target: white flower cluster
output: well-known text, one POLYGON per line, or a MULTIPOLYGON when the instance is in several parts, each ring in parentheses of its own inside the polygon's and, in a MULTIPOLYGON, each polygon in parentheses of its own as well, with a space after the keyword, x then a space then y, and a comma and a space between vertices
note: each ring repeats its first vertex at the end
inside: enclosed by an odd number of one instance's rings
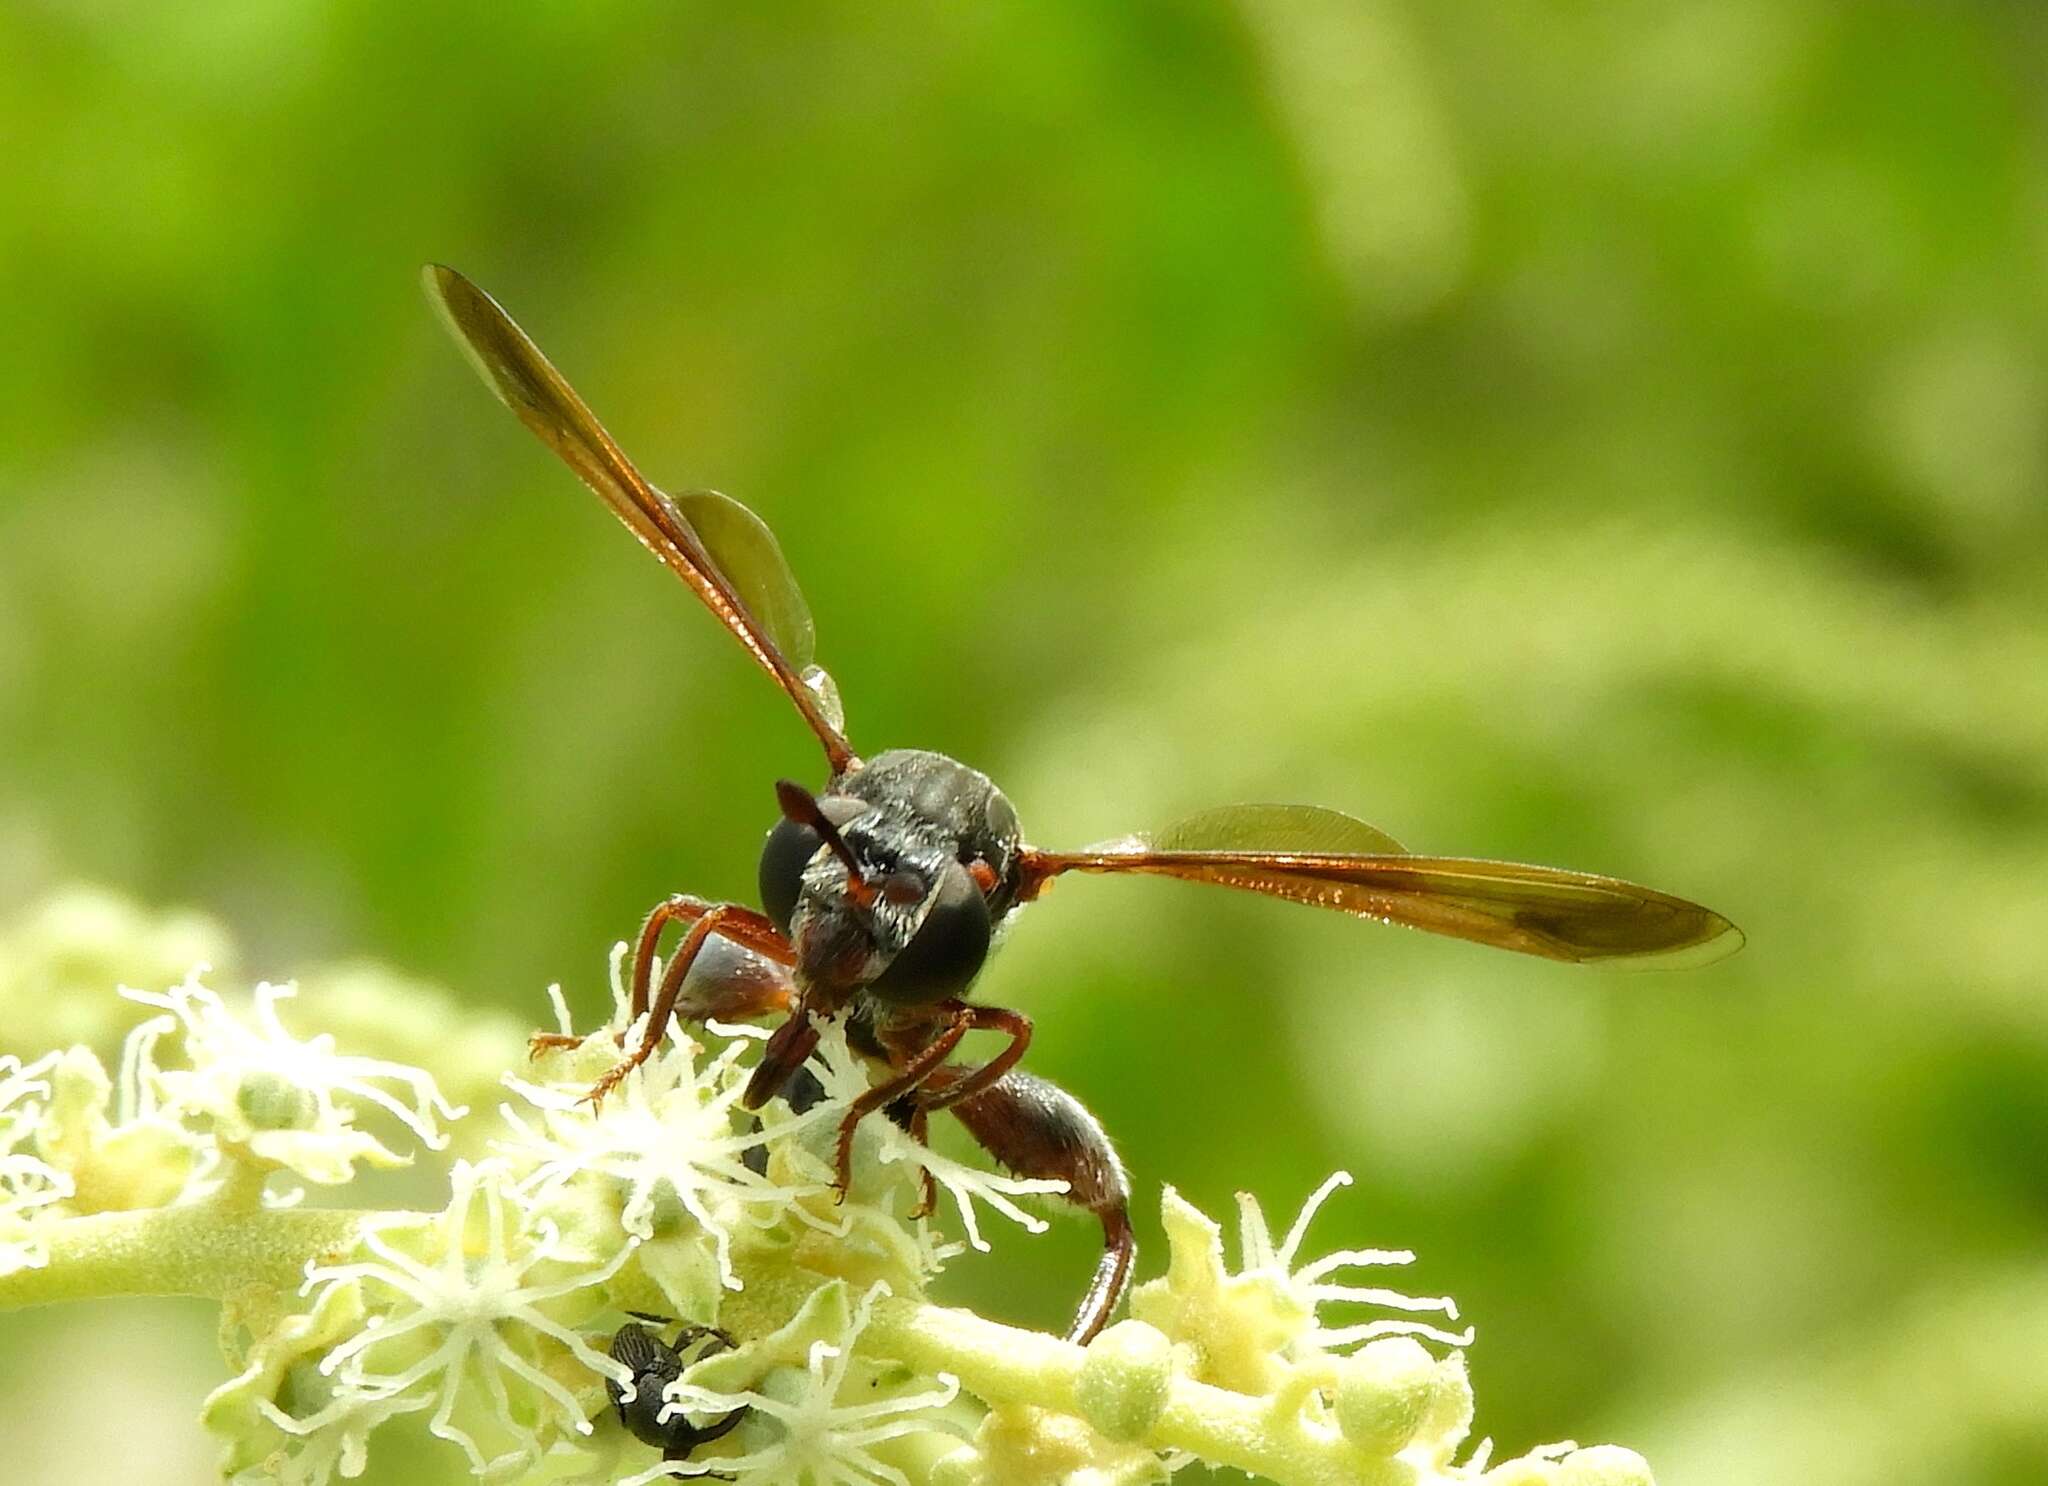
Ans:
MULTIPOLYGON (((584 1099, 594 1079, 642 1035, 643 1024, 628 1025, 616 1042, 603 1034, 538 1060, 536 1080, 507 1075, 503 1081, 521 1103, 501 1108, 511 1133, 493 1145, 520 1173, 520 1194, 545 1210, 583 1190, 610 1193, 623 1232, 646 1240, 664 1236, 680 1221, 712 1239, 719 1283, 731 1291, 741 1287, 733 1258, 735 1239, 786 1230, 791 1222, 833 1242, 872 1246, 919 1279, 956 1252, 903 1220, 929 1180, 951 1196, 968 1243, 987 1252, 975 1206, 979 1203, 1037 1233, 1047 1224, 1017 1205, 1016 1197, 1064 1192, 1062 1181, 1014 1178, 951 1160, 884 1118, 868 1119, 857 1130, 852 1200, 834 1200, 832 1156, 838 1122, 871 1085, 871 1071, 850 1049, 842 1021, 827 1020, 809 1066, 821 1092, 800 1114, 776 1100, 755 1120, 737 1107, 752 1067, 746 1056, 769 1034, 759 1026, 711 1024, 708 1033, 726 1041, 714 1057, 700 1064, 701 1046, 680 1033, 615 1088, 599 1110, 584 1099)), ((615 1021, 625 1024, 624 944, 610 960, 615 1021)), ((685 1317, 708 1320, 713 1304, 690 1302, 665 1285, 668 1301, 685 1317)), ((557 988, 551 988, 563 1043, 574 1036, 557 988)))
POLYGON ((557 1431, 588 1433, 587 1401, 544 1369, 531 1350, 542 1339, 554 1341, 592 1375, 628 1380, 630 1374, 547 1313, 543 1306, 600 1289, 624 1265, 637 1241, 630 1239, 600 1263, 590 1264, 545 1223, 534 1232, 509 1196, 503 1170, 457 1162, 449 1208, 425 1224, 401 1220, 372 1227, 360 1240, 365 1259, 308 1267, 306 1288, 322 1300, 363 1287, 386 1292, 360 1329, 330 1349, 317 1365, 321 1374, 335 1380, 333 1401, 310 1417, 294 1418, 270 1405, 265 1416, 294 1435, 315 1435, 332 1424, 395 1405, 409 1410, 434 1404, 429 1430, 463 1447, 477 1476, 501 1476, 536 1453, 543 1424, 557 1431), (480 1392, 464 1383, 479 1381, 487 1422, 515 1445, 488 1459, 471 1429, 456 1421, 456 1408, 480 1392), (510 1384, 527 1384, 516 1404, 510 1384))
POLYGON ((712 1474, 745 1486, 1046 1486, 1156 1482, 1197 1457, 1290 1482, 1356 1480, 1415 1486, 1649 1486, 1641 1457, 1613 1447, 1554 1446, 1489 1468, 1486 1445, 1458 1464, 1473 1414, 1457 1333, 1452 1303, 1345 1280, 1342 1270, 1409 1263, 1405 1251, 1356 1249, 1303 1258, 1310 1221, 1348 1176, 1324 1182, 1277 1242, 1257 1203, 1239 1196, 1239 1267, 1227 1264, 1220 1227, 1168 1189, 1166 1273, 1132 1293, 1131 1317, 1082 1347, 923 1303, 924 1284, 958 1249, 908 1213, 943 1187, 969 1244, 986 1250, 979 1209, 1042 1229, 1018 1199, 1062 1190, 954 1163, 884 1117, 861 1123, 844 1200, 832 1188, 837 1127, 872 1079, 838 1023, 824 1023, 802 1109, 776 1099, 755 1117, 739 1105, 761 1031, 713 1026, 703 1043, 677 1029, 596 1108, 584 1096, 645 1029, 626 1026, 622 945, 612 959, 613 1026, 579 1041, 556 990, 558 1033, 528 1066, 502 1077, 507 1096, 488 1159, 452 1162, 449 1202, 437 1212, 279 1211, 264 1183, 282 1173, 328 1187, 406 1158, 357 1121, 390 1120, 436 1151, 461 1113, 418 1068, 339 1052, 331 1035, 295 1038, 278 1015, 289 988, 262 986, 240 1007, 190 977, 167 993, 124 993, 156 1013, 129 1031, 113 1078, 87 1047, 0 1065, 0 1288, 58 1274, 71 1249, 49 1242, 61 1224, 90 1236, 98 1215, 173 1220, 180 1287, 213 1262, 234 1378, 208 1398, 203 1417, 223 1442, 222 1472, 237 1482, 313 1486, 363 1475, 378 1428, 414 1415, 483 1481, 632 1486, 712 1474), (657 1340, 616 1343, 629 1316, 645 1317, 657 1340), (242 1267, 265 1244, 274 1255, 258 1278, 242 1267))
MULTIPOLYGON (((1570 1443, 1548 1446, 1488 1469, 1492 1442, 1483 1440, 1467 1462, 1453 1463, 1473 1419, 1473 1399, 1461 1351, 1436 1358, 1421 1341, 1462 1349, 1474 1339, 1409 1317, 1421 1311, 1457 1318, 1450 1298, 1415 1298, 1393 1289, 1336 1283, 1330 1277, 1344 1268, 1409 1264, 1415 1255, 1403 1250, 1340 1250, 1296 1266, 1308 1227, 1329 1196, 1352 1180, 1339 1171, 1313 1192, 1277 1247, 1262 1209, 1249 1194, 1238 1194, 1241 1265, 1234 1274, 1226 1264, 1221 1228, 1168 1188, 1162 1208, 1169 1249, 1167 1274, 1134 1290, 1129 1319, 1092 1342, 1076 1390, 1084 1417, 1108 1440, 1139 1439, 1166 1410, 1173 1381, 1183 1378, 1256 1401, 1272 1453, 1316 1462, 1318 1480, 1335 1469, 1346 1479, 1431 1483, 1482 1479, 1503 1486, 1649 1486, 1649 1470, 1634 1452, 1604 1446, 1585 1451, 1570 1443), (1318 1311, 1332 1302, 1398 1313, 1326 1326, 1318 1311)), ((983 1471, 962 1476, 971 1486, 992 1486, 1002 1475, 983 1471)))
MULTIPOLYGON (((700 1068, 695 1044, 679 1039, 627 1076, 599 1108, 585 1098, 595 1076, 621 1054, 600 1035, 570 1052, 540 1059, 541 1081, 505 1074, 502 1081, 524 1104, 500 1106, 511 1134, 492 1143, 516 1172, 519 1197, 542 1213, 564 1207, 586 1192, 615 1212, 617 1228, 627 1237, 646 1241, 694 1232, 710 1238, 719 1284, 730 1291, 741 1287, 733 1262, 734 1229, 770 1230, 824 1190, 824 1183, 768 1179, 764 1128, 736 1110, 747 1072, 737 1064, 746 1044, 736 1042, 700 1068)), ((623 1007, 623 943, 614 950, 610 970, 616 1004, 623 1007)), ((573 1040, 572 1026, 558 989, 551 987, 562 1041, 573 1040)), ((822 1116, 815 1114, 783 1122, 784 1135, 822 1116)), ((713 1306, 684 1301, 681 1308, 692 1316, 713 1306)), ((627 1039, 640 1035, 636 1026, 627 1028, 627 1039)))
POLYGON ((436 1122, 462 1113, 440 1097, 428 1075, 399 1065, 339 1054, 326 1034, 301 1042, 284 1029, 275 1009, 289 987, 259 986, 248 1011, 238 1011, 199 981, 203 966, 167 993, 124 991, 125 997, 162 1011, 129 1029, 113 1076, 89 1046, 73 1046, 24 1066, 11 1056, 0 1061, 0 1271, 43 1263, 46 1251, 36 1229, 54 1220, 88 1214, 153 1208, 205 1199, 240 1174, 258 1190, 269 1173, 284 1170, 325 1186, 348 1181, 358 1160, 388 1166, 407 1160, 354 1124, 361 1105, 388 1111, 431 1147, 446 1143, 436 1122), (401 1103, 384 1086, 393 1083, 411 1096, 401 1103))
POLYGON ((332 1034, 322 1033, 303 1041, 292 1036, 279 1017, 276 1003, 296 995, 295 987, 258 984, 246 1015, 199 982, 199 970, 165 994, 123 989, 124 998, 164 1011, 131 1031, 124 1055, 123 1088, 133 1086, 138 1116, 202 1132, 220 1154, 263 1170, 286 1170, 322 1186, 350 1181, 358 1161, 379 1167, 406 1165, 409 1160, 354 1123, 361 1103, 387 1112, 431 1150, 446 1146, 438 1121, 459 1119, 465 1111, 444 1099, 429 1074, 398 1063, 338 1053, 332 1034), (161 1067, 156 1050, 161 1037, 178 1032, 185 1067, 161 1067), (408 1097, 399 1098, 384 1086, 393 1085, 408 1097))

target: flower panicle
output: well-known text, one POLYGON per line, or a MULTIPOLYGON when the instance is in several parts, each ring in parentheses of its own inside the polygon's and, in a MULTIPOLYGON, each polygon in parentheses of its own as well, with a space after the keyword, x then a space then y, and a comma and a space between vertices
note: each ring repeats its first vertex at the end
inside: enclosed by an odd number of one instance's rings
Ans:
POLYGON ((837 1018, 820 1021, 815 1100, 741 1107, 762 1032, 752 1027, 673 1028, 599 1108, 585 1094, 646 1029, 631 1019, 623 944, 610 959, 611 1020, 604 1034, 577 1041, 561 989, 549 988, 559 1038, 530 1065, 504 1072, 496 1133, 464 1127, 471 1159, 449 1158, 447 1203, 433 1212, 275 1212, 304 1192, 251 1192, 246 1176, 289 1172, 318 1184, 405 1159, 357 1120, 390 1119, 428 1152, 446 1151, 461 1115, 427 1070, 343 1052, 331 1033, 295 1037, 280 1012, 293 987, 264 985, 232 1004, 194 973, 166 992, 125 992, 150 1013, 129 1030, 113 1077, 87 1048, 0 1062, 0 1278, 67 1257, 45 1239, 76 1216, 157 1206, 226 1253, 256 1231, 330 1234, 285 1251, 304 1260, 300 1283, 223 1281, 232 1379, 210 1396, 202 1416, 223 1442, 222 1472, 238 1482, 322 1486, 364 1474, 385 1425, 426 1430, 484 1482, 632 1486, 715 1473, 743 1486, 1037 1486, 1158 1482, 1194 1458, 1235 1466, 1279 1482, 1398 1480, 1409 1486, 1651 1486, 1642 1458, 1618 1447, 1555 1445, 1495 1464, 1488 1442, 1466 1452, 1474 1410, 1455 1304, 1371 1283, 1359 1272, 1413 1263, 1396 1247, 1308 1252, 1312 1222, 1350 1178, 1340 1171, 1317 1187, 1278 1236, 1253 1197, 1238 1196, 1234 1266, 1220 1225, 1166 1188, 1164 1272, 1133 1291, 1128 1318, 1083 1347, 925 1303, 924 1286, 958 1252, 908 1213, 929 1188, 944 1188, 968 1246, 987 1250, 986 1211, 1034 1232, 1046 1225, 1023 1204, 1063 1184, 1009 1178, 944 1157, 886 1118, 858 1126, 851 1190, 834 1200, 834 1132, 873 1077, 837 1018), (614 1400, 660 1385, 659 1450, 613 1416, 614 1400), (649 1373, 610 1355, 629 1316, 657 1332, 656 1355, 675 1367, 649 1373))

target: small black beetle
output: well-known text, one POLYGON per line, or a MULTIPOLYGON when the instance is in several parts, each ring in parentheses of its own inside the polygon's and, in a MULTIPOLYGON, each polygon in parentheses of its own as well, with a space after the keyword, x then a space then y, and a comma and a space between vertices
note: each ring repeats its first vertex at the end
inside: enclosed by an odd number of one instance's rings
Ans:
MULTIPOLYGON (((733 1348, 733 1338, 717 1328, 682 1325, 673 1343, 663 1341, 657 1333, 631 1321, 617 1330, 609 1349, 611 1357, 631 1370, 635 1395, 627 1401, 623 1385, 607 1377, 607 1389, 620 1421, 638 1440, 662 1450, 664 1461, 684 1461, 697 1446, 720 1438, 736 1427, 750 1410, 744 1406, 705 1426, 693 1425, 681 1411, 662 1418, 665 1387, 680 1377, 684 1367, 682 1352, 707 1337, 717 1344, 707 1351, 733 1348)), ((643 1321, 666 1325, 670 1318, 628 1312, 643 1321)))

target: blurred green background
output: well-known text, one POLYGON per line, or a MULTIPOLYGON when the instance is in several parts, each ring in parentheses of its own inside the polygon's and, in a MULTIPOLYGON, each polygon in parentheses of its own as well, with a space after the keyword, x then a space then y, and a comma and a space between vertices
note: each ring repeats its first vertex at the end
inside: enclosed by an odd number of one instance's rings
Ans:
MULTIPOLYGON (((519 315, 658 482, 728 489, 771 521, 809 594, 859 747, 934 746, 989 770, 1042 845, 1088 842, 1231 798, 1313 800, 1360 813, 1416 847, 1606 869, 1714 904, 1749 932, 1735 961, 1685 976, 1581 972, 1164 882, 1072 882, 1025 916, 979 992, 1038 1018, 1032 1066, 1079 1091, 1122 1143, 1151 1239, 1161 1181, 1220 1213, 1240 1186, 1285 1211, 1336 1166, 1360 1178, 1318 1221, 1317 1244, 1413 1246, 1413 1288, 1455 1294, 1475 1325, 1479 1427, 1512 1453, 1563 1433, 1641 1449, 1667 1484, 2037 1482, 2048 1476, 2048 363, 2048 13, 2039 8, 1693 0, 1622 7, 1269 0, 1220 5, 303 5, 105 6, 29 1, 0 10, 0 325, 0 908, 81 878, 219 915, 260 974, 366 953, 537 1023, 550 979, 598 1010, 602 954, 666 890, 749 897, 775 776, 817 777, 814 744, 736 646, 476 384, 420 301, 419 262, 458 264, 519 315)), ((0 1328, 0 1437, 27 1481, 87 1479, 118 1421, 126 1482, 202 1482, 212 1450, 189 1417, 218 1374, 203 1305, 10 1318, 0 1328)), ((1092 1261, 1088 1226, 957 1264, 951 1294, 1020 1320, 1058 1324, 1092 1261)))

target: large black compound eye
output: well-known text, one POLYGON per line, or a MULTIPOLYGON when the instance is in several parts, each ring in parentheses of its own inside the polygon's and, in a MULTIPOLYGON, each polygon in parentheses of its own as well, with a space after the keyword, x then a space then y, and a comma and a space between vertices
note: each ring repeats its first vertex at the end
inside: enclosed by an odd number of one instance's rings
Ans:
POLYGON ((868 989, 887 1000, 908 1003, 936 1001, 963 992, 979 972, 991 943, 991 924, 986 902, 973 878, 959 862, 948 861, 933 892, 931 905, 915 934, 868 989))
MULTIPOLYGON (((808 825, 785 817, 776 824, 765 840, 759 867, 758 882, 763 910, 785 934, 789 932, 804 869, 825 843, 819 833, 808 825)), ((867 807, 856 799, 827 797, 818 801, 820 812, 835 825, 843 825, 864 812, 867 807)))

